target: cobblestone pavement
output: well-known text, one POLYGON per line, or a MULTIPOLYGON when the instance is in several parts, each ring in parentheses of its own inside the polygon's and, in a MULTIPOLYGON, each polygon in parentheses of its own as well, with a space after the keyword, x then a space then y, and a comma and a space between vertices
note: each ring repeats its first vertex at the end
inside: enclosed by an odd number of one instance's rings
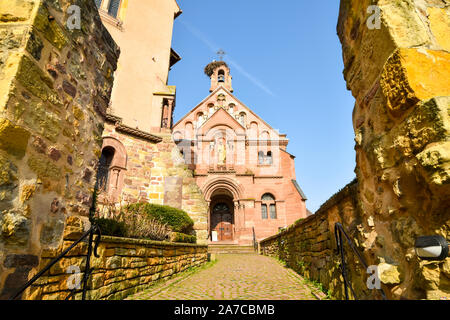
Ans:
POLYGON ((136 294, 127 298, 134 300, 316 300, 309 287, 304 283, 303 278, 290 269, 283 267, 276 259, 254 254, 227 254, 217 256, 217 263, 210 267, 191 274, 185 277, 181 276, 170 281, 136 294))

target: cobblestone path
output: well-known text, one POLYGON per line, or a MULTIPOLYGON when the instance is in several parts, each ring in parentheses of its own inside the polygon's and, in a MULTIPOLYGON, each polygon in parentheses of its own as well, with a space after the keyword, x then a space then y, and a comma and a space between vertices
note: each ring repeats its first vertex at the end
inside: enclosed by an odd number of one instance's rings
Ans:
POLYGON ((254 254, 229 254, 217 256, 217 263, 210 267, 191 274, 185 277, 179 275, 179 279, 175 278, 166 283, 161 284, 127 298, 133 300, 317 300, 308 286, 304 283, 303 278, 290 269, 283 267, 276 259, 254 254))

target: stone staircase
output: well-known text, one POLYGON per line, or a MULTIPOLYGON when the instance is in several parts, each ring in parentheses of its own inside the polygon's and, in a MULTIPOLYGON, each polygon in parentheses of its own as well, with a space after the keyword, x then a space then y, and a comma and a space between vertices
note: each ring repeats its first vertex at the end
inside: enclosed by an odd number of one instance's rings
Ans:
POLYGON ((253 245, 248 245, 226 244, 209 244, 208 247, 208 253, 213 254, 256 254, 253 245))

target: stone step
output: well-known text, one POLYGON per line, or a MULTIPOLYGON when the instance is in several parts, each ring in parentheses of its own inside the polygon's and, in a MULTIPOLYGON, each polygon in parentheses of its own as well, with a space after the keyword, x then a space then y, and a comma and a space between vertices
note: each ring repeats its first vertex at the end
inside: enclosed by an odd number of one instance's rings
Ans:
POLYGON ((252 254, 256 253, 253 246, 251 245, 235 245, 215 244, 212 244, 208 245, 208 253, 221 254, 252 254))

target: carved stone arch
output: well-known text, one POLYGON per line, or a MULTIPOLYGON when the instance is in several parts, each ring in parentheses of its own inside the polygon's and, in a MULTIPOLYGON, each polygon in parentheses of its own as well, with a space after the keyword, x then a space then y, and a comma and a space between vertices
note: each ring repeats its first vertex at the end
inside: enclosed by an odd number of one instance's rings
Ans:
POLYGON ((202 188, 203 193, 207 201, 210 201, 213 194, 216 190, 220 189, 224 189, 230 192, 233 197, 233 201, 237 201, 243 197, 244 191, 242 186, 237 182, 230 178, 224 177, 219 177, 207 182, 202 188))
POLYGON ((190 121, 186 121, 184 130, 185 128, 184 138, 188 140, 192 140, 194 137, 194 126, 192 122, 190 121))
POLYGON ((230 126, 225 124, 222 124, 209 128, 205 134, 205 138, 208 139, 212 139, 219 135, 222 136, 226 137, 227 141, 229 139, 235 139, 236 135, 236 130, 230 126))
POLYGON ((114 158, 111 164, 111 167, 119 167, 126 170, 127 164, 127 154, 126 149, 122 143, 117 139, 113 137, 104 137, 103 140, 102 150, 106 148, 107 147, 112 147, 115 151, 114 158))
POLYGON ((114 150, 113 158, 108 168, 108 172, 107 185, 99 195, 98 199, 100 203, 111 202, 117 202, 121 194, 123 188, 125 171, 127 170, 127 154, 126 149, 122 143, 118 139, 111 137, 103 137, 102 155, 104 150, 114 150))
POLYGON ((268 130, 263 130, 260 135, 260 139, 266 141, 266 140, 270 140, 270 134, 268 130))
POLYGON ((248 130, 249 134, 248 134, 250 139, 257 139, 258 135, 259 127, 258 123, 256 121, 252 121, 250 124, 250 129, 248 130))
POLYGON ((271 194, 275 199, 275 201, 277 201, 279 200, 279 196, 277 192, 278 191, 274 189, 269 187, 269 188, 266 187, 259 195, 257 199, 257 200, 261 200, 264 195, 267 194, 271 194))
POLYGON ((173 132, 173 137, 174 141, 179 141, 184 139, 187 135, 186 131, 184 135, 183 135, 182 131, 178 130, 173 132))

